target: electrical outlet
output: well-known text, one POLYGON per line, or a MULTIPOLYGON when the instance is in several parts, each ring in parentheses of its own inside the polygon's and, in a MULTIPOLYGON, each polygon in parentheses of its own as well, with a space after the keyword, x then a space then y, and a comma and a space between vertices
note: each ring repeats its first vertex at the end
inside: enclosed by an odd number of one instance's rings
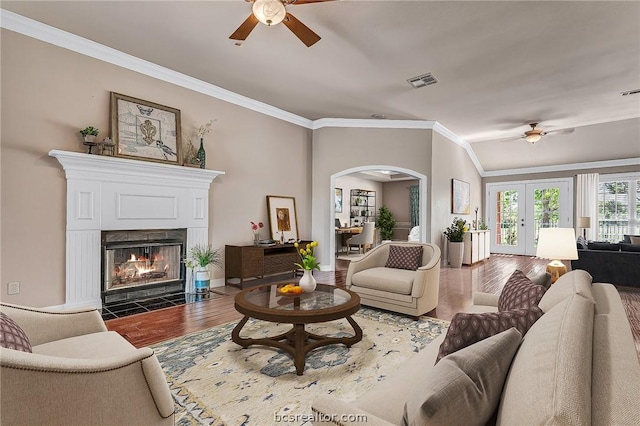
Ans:
POLYGON ((20 292, 20 282, 9 282, 8 285, 8 290, 7 290, 9 295, 13 295, 21 293, 20 292))

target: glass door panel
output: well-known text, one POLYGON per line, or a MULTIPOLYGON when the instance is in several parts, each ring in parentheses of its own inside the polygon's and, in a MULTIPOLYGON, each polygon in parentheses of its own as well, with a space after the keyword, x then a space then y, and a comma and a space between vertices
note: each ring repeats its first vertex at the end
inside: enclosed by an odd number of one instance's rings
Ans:
POLYGON ((518 185, 507 185, 492 188, 489 195, 490 203, 489 223, 492 235, 491 252, 518 254, 523 250, 523 245, 524 237, 521 232, 521 222, 524 217, 524 186, 518 185))

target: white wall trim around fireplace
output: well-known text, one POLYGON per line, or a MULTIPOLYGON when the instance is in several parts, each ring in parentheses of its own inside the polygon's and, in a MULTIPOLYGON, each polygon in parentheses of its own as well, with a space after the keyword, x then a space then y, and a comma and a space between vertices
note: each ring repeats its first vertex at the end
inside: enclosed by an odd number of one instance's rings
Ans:
MULTIPOLYGON (((209 189, 213 180, 224 172, 212 170, 185 167, 111 157, 56 150, 51 150, 48 155, 57 158, 64 169, 67 182, 66 247, 66 293, 65 308, 92 306, 101 307, 101 230, 172 229, 187 228, 187 250, 198 244, 208 244, 209 210, 209 189)), ((192 282, 187 276, 187 283, 192 282)))

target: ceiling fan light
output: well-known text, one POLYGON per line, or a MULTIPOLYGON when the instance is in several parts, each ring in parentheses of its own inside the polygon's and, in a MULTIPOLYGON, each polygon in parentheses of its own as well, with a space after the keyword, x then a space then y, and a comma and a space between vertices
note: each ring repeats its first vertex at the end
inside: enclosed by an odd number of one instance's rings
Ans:
POLYGON ((530 143, 533 144, 534 144, 540 140, 542 136, 540 134, 536 133, 537 134, 530 134, 525 136, 525 140, 530 143))
POLYGON ((268 26, 275 25, 282 22, 286 14, 285 6, 280 0, 256 0, 253 5, 252 8, 253 13, 260 22, 268 26))

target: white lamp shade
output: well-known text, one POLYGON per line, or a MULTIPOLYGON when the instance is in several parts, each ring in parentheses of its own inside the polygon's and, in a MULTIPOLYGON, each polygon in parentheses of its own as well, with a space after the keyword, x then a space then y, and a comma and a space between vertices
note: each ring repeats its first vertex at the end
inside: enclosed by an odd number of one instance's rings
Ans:
POLYGON ((278 0, 256 0, 253 5, 252 9, 253 13, 258 20, 267 26, 279 24, 284 19, 286 12, 284 5, 278 0))
POLYGON ((545 258, 555 260, 571 260, 578 259, 577 247, 575 237, 575 231, 571 228, 540 228, 536 256, 541 258, 545 258))
POLYGON ((578 227, 581 228, 590 228, 591 226, 590 221, 590 217, 579 217, 578 220, 578 227))

